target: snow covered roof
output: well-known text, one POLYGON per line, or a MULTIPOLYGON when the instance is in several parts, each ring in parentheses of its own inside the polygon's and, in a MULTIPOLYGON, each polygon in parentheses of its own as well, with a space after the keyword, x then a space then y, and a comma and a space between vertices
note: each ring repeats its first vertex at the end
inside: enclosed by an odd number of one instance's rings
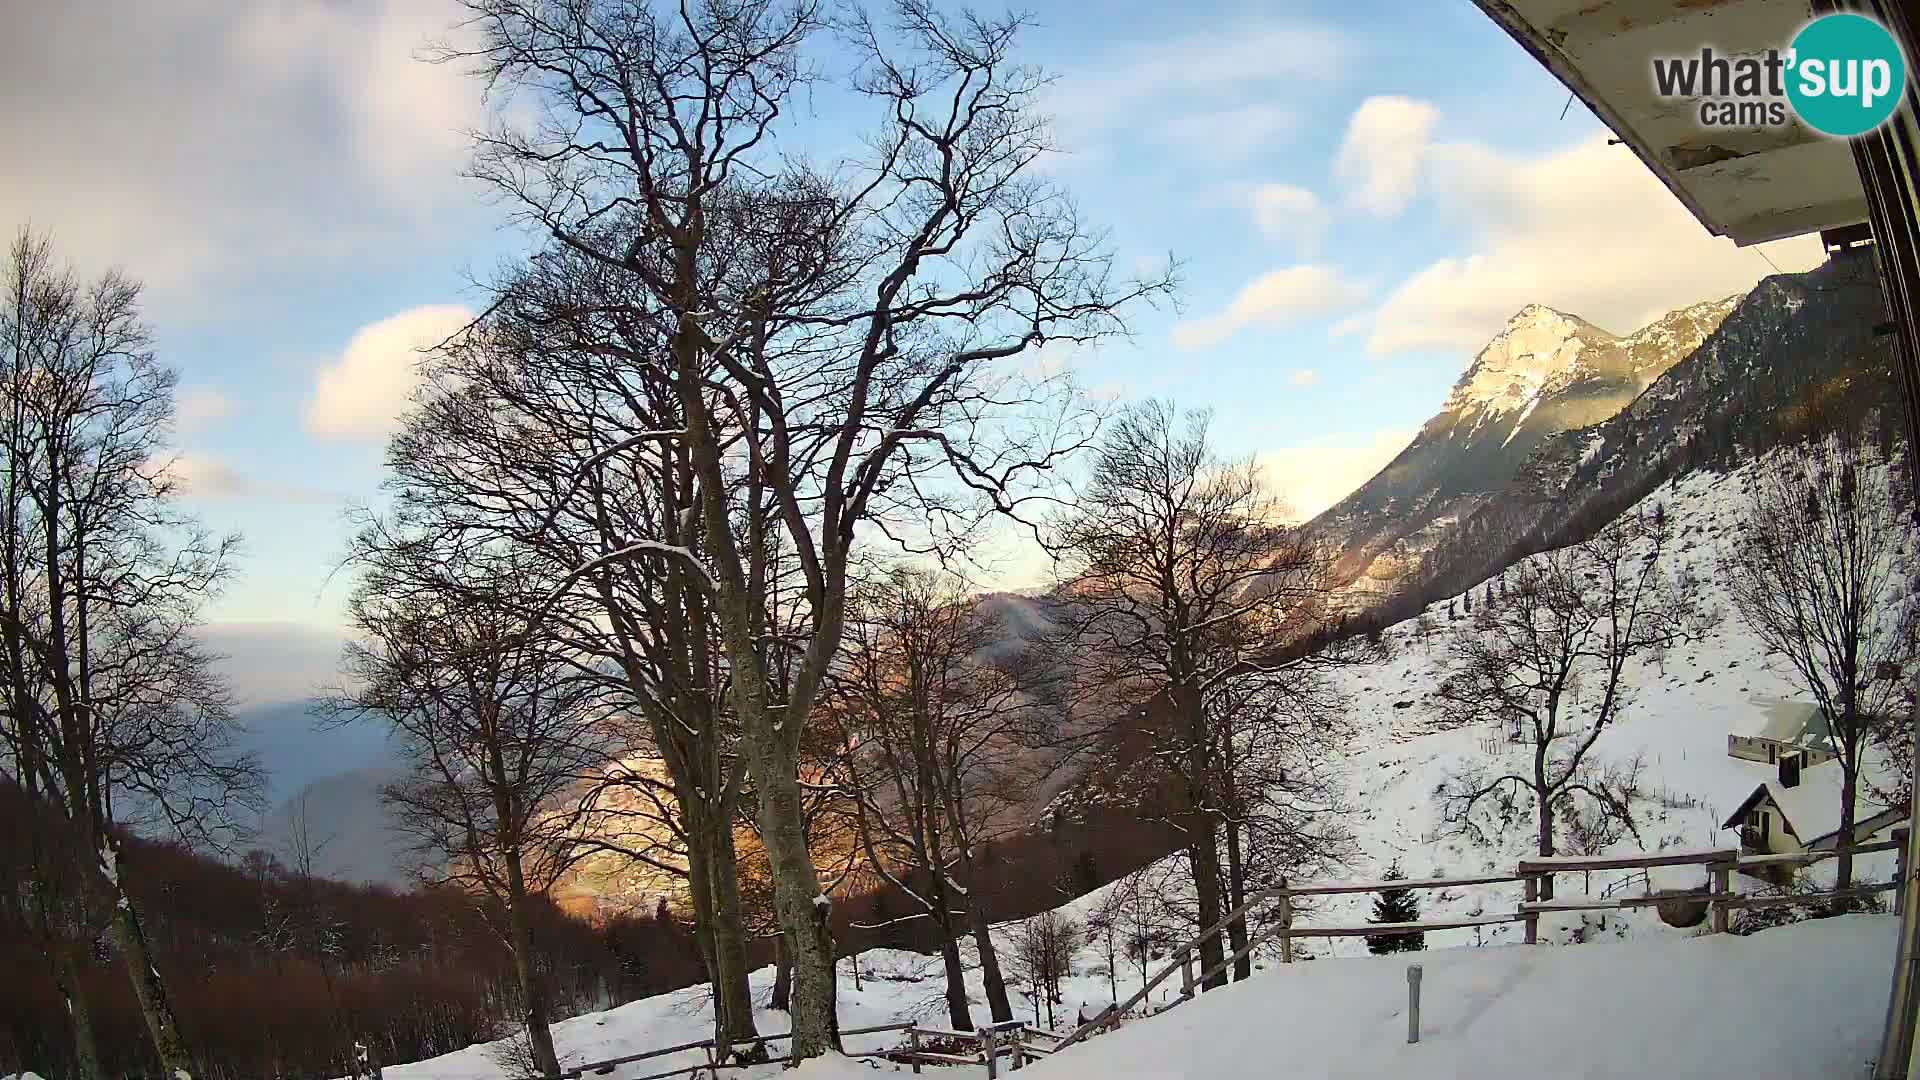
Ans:
MULTIPOLYGON (((1837 761, 1803 767, 1796 786, 1784 787, 1776 773, 1755 787, 1728 818, 1722 827, 1737 827, 1746 813, 1764 796, 1780 812, 1794 836, 1807 846, 1838 831, 1840 827, 1840 811, 1843 770, 1837 761)), ((1888 772, 1887 763, 1875 755, 1863 754, 1861 775, 1856 785, 1856 825, 1890 808, 1875 796, 1872 781, 1885 778, 1888 772)))
POLYGON ((1801 700, 1754 698, 1751 703, 1756 709, 1747 715, 1747 721, 1737 727, 1733 733, 1780 742, 1826 747, 1831 741, 1830 729, 1824 712, 1817 703, 1801 700))

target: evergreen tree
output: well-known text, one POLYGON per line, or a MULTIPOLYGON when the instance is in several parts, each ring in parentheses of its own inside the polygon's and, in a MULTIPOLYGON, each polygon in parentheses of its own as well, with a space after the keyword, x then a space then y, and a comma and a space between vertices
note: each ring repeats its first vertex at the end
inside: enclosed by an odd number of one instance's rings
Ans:
POLYGON ((1078 894, 1083 895, 1098 888, 1101 882, 1097 861, 1093 851, 1084 848, 1075 860, 1074 873, 1078 894))
MULTIPOLYGON (((1380 924, 1417 922, 1419 918, 1418 900, 1409 888, 1383 890, 1375 896, 1371 923, 1380 924)), ((1423 951, 1425 947, 1424 932, 1368 936, 1369 952, 1380 955, 1406 951, 1423 951)), ((1396 860, 1383 875, 1383 880, 1403 880, 1405 876, 1396 860)))
POLYGON ((1470 590, 1462 595, 1463 609, 1466 614, 1471 614, 1473 609, 1472 606, 1472 592, 1470 590))

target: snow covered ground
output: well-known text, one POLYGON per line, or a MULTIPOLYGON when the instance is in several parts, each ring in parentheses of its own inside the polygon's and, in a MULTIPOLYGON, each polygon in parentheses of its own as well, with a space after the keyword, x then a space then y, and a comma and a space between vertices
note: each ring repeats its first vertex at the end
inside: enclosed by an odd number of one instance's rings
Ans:
MULTIPOLYGON (((1771 1079, 1863 1077, 1877 1043, 1898 925, 1892 916, 1850 916, 1782 927, 1747 937, 1712 935, 1677 941, 1605 942, 1570 948, 1516 946, 1314 961, 1270 969, 1162 1015, 1141 1019, 1021 1071, 1025 1080, 1106 1080, 1269 1076, 1391 1078, 1765 1077, 1771 1079), (1424 966, 1421 1043, 1405 1044, 1408 962, 1424 966)), ((566 1021, 555 1028, 564 1063, 601 1059, 702 1037, 707 1021, 698 990, 689 990, 566 1021)), ((867 966, 890 977, 863 977, 864 989, 856 991, 845 964, 841 985, 843 1024, 852 1027, 919 1013, 940 991, 935 970, 910 954, 868 953, 867 966)), ((441 1058, 385 1070, 392 1080, 497 1080, 502 1074, 489 1047, 477 1047, 441 1058)), ((788 1074, 773 1066, 732 1073, 741 1080, 845 1080, 899 1070, 890 1063, 829 1058, 788 1074)), ((848 1040, 854 1052, 894 1044, 895 1035, 848 1040)), ((965 1067, 930 1072, 963 1080, 984 1071, 965 1067)), ((783 1030, 783 1014, 761 1014, 763 1029, 783 1030)), ((644 1074, 638 1064, 610 1074, 609 1080, 644 1074)), ((644 1062, 644 1072, 663 1071, 678 1061, 644 1062)), ((1069 990, 1094 990, 1083 974, 1069 990)))
POLYGON ((1139 1021, 1022 1071, 1023 1080, 1106 1080, 1274 1076, 1376 1078, 1647 1078, 1764 1077, 1772 1079, 1864 1077, 1880 1034, 1897 924, 1891 916, 1851 916, 1779 928, 1748 937, 1718 935, 1677 942, 1602 943, 1574 948, 1525 947, 1455 950, 1414 957, 1424 967, 1421 1043, 1406 1045, 1406 955, 1297 963, 1203 996, 1173 1013, 1139 1021))
MULTIPOLYGON (((1762 1076, 1772 1078, 1858 1075, 1878 1036, 1895 924, 1885 915, 1823 920, 1737 937, 1666 927, 1648 910, 1543 916, 1543 942, 1591 941, 1577 948, 1500 948, 1519 939, 1519 924, 1428 933, 1424 1040, 1404 1046, 1405 957, 1324 959, 1284 966, 1265 960, 1257 977, 1044 1062, 1027 1078, 1265 1075, 1279 1066, 1298 1076, 1762 1076)), ((1738 520, 1742 476, 1693 475, 1654 494, 1675 526, 1677 564, 1695 571, 1724 617, 1707 639, 1631 670, 1634 703, 1593 750, 1603 762, 1645 761, 1640 840, 1624 838, 1615 849, 1700 849, 1738 845, 1720 822, 1771 769, 1726 755, 1728 733, 1755 721, 1754 697, 1799 697, 1780 661, 1771 661, 1712 587, 1714 550, 1738 520)), ((1509 871, 1531 847, 1526 823, 1487 844, 1473 843, 1444 827, 1435 789, 1462 766, 1517 752, 1480 729, 1443 730, 1435 697, 1449 634, 1472 631, 1467 614, 1449 623, 1444 602, 1429 610, 1434 631, 1424 643, 1410 621, 1386 632, 1390 659, 1340 673, 1356 734, 1343 761, 1358 855, 1342 878, 1373 879, 1394 860, 1413 879, 1509 871)), ((564 1065, 599 1060, 708 1037, 712 1020, 703 986, 564 1021, 554 1029, 564 1065)), ((860 956, 861 983, 841 964, 840 1010, 844 1029, 908 1020, 946 1027, 939 958, 878 949, 860 956)), ((1111 980, 1097 943, 1081 952, 1056 1015, 1057 1027, 1139 987, 1139 970, 1125 958, 1111 980)), ((1423 918, 1513 911, 1520 887, 1510 883, 1421 893, 1423 918)), ((477 1048, 385 1071, 392 1080, 491 1080, 501 1074, 492 1047, 477 1048)), ((1297 920, 1303 925, 1363 923, 1369 895, 1327 897, 1297 920)), ((1649 888, 1620 871, 1562 876, 1560 896, 1649 888)), ((808 1065, 793 1080, 834 1080, 893 1066, 833 1059, 808 1065)), ((1309 939, 1307 952, 1323 958, 1365 954, 1363 938, 1309 939)), ((1657 872, 1652 887, 1704 884, 1704 870, 1686 867, 1657 872)), ((1062 906, 1083 921, 1120 883, 1062 906)), ((969 944, 969 982, 977 1023, 988 1018, 969 944)), ((1890 854, 1861 859, 1860 876, 1884 877, 1892 867, 1890 854)), ((898 1045, 898 1034, 850 1038, 851 1051, 898 1045)), ((695 1051, 611 1078, 700 1062, 695 1051)), ((773 971, 753 974, 756 1000, 766 1001, 773 971)), ((785 1014, 759 1015, 761 1031, 785 1031, 785 1014)), ((1157 1007, 1178 996, 1178 979, 1154 994, 1157 1007)), ((1016 1013, 1030 1019, 1035 1005, 1016 988, 1016 1013)), ((1003 925, 995 934, 1008 947, 1016 928, 1003 925)))
MULTIPOLYGON (((1625 838, 1611 850, 1695 850, 1738 846, 1738 834, 1719 825, 1773 768, 1727 755, 1727 735, 1758 719, 1754 697, 1801 698, 1783 659, 1771 659, 1716 588, 1715 553, 1738 524, 1749 467, 1729 475, 1694 473, 1658 490, 1642 506, 1664 505, 1674 530, 1673 567, 1694 572, 1721 621, 1703 641, 1674 649, 1663 661, 1634 665, 1627 674, 1634 701, 1591 751, 1596 764, 1618 764, 1642 756, 1647 797, 1640 805, 1641 839, 1625 838)), ((1447 620, 1447 602, 1427 609, 1433 630, 1425 643, 1410 620, 1385 632, 1391 659, 1341 672, 1357 749, 1345 759, 1351 820, 1360 852, 1346 878, 1373 879, 1395 859, 1411 879, 1509 871, 1532 847, 1526 822, 1492 844, 1479 845, 1452 833, 1444 821, 1435 789, 1464 766, 1530 761, 1531 746, 1504 746, 1488 728, 1442 730, 1437 695, 1451 634, 1473 632, 1462 601, 1457 621, 1447 620)), ((1543 918, 1542 938, 1690 934, 1664 926, 1651 909, 1543 918)), ((1423 918, 1509 910, 1520 894, 1517 883, 1421 893, 1423 918)), ((1365 921, 1372 900, 1366 895, 1328 897, 1306 921, 1333 925, 1365 921)), ((1518 924, 1429 934, 1428 948, 1518 939, 1518 924)), ((1628 871, 1563 876, 1561 896, 1618 886, 1642 894, 1646 887, 1622 882, 1628 871)), ((1705 870, 1688 867, 1656 871, 1653 886, 1679 888, 1705 883, 1705 870)), ((1308 947, 1337 955, 1364 952, 1363 938, 1317 940, 1308 947)), ((1884 879, 1892 872, 1891 854, 1863 857, 1858 874, 1884 879)), ((1814 880, 1832 871, 1829 862, 1809 871, 1814 880)), ((1473 589, 1474 605, 1484 603, 1485 585, 1473 589)))

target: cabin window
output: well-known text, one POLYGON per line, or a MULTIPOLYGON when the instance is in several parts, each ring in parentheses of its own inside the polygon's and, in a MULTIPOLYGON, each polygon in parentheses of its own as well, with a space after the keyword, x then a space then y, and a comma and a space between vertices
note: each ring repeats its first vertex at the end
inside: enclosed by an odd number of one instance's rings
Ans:
POLYGON ((1768 762, 1772 764, 1777 762, 1778 749, 1777 745, 1769 744, 1767 748, 1768 754, 1768 762))

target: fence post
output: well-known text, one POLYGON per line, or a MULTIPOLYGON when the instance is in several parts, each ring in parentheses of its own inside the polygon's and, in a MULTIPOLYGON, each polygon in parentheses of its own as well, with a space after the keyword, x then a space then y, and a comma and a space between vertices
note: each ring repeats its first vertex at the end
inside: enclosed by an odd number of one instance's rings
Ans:
POLYGON ((1011 1031, 1014 1041, 1012 1047, 1012 1070, 1017 1071, 1022 1069, 1026 1039, 1025 1023, 1021 1022, 1011 1031))
POLYGON ((995 1043, 995 1034, 992 1026, 978 1028, 977 1036, 981 1044, 984 1062, 989 1080, 997 1080, 997 1049, 995 1043))
MULTIPOLYGON (((1724 896, 1731 891, 1730 876, 1732 864, 1723 863, 1714 865, 1712 869, 1711 888, 1716 897, 1724 896)), ((1724 933, 1728 931, 1729 919, 1729 909, 1725 900, 1716 898, 1710 902, 1712 917, 1712 933, 1724 933)))
POLYGON ((1904 914, 1906 884, 1909 874, 1908 855, 1908 831, 1905 827, 1893 830, 1892 836, 1896 844, 1896 868, 1893 910, 1895 914, 1904 914))
POLYGON ((1193 954, 1191 946, 1181 954, 1182 999, 1191 999, 1194 995, 1194 981, 1192 968, 1193 954))
POLYGON ((1408 966, 1407 972, 1409 999, 1408 1028, 1407 1042, 1411 1044, 1418 1043, 1420 1036, 1420 993, 1423 969, 1418 963, 1408 966))
POLYGON ((1284 877, 1280 882, 1278 889, 1279 906, 1278 911, 1279 929, 1278 934, 1282 948, 1282 963, 1294 962, 1291 940, 1291 933, 1293 912, 1291 894, 1284 877))
MULTIPOLYGON (((1539 912, 1529 910, 1524 913, 1524 944, 1537 944, 1539 912)), ((1527 875, 1524 880, 1524 899, 1530 904, 1538 899, 1539 879, 1534 875, 1527 875)))
POLYGON ((912 1072, 918 1075, 921 1071, 922 1065, 920 1058, 921 1050, 920 1034, 918 1027, 909 1027, 911 1066, 912 1072))

